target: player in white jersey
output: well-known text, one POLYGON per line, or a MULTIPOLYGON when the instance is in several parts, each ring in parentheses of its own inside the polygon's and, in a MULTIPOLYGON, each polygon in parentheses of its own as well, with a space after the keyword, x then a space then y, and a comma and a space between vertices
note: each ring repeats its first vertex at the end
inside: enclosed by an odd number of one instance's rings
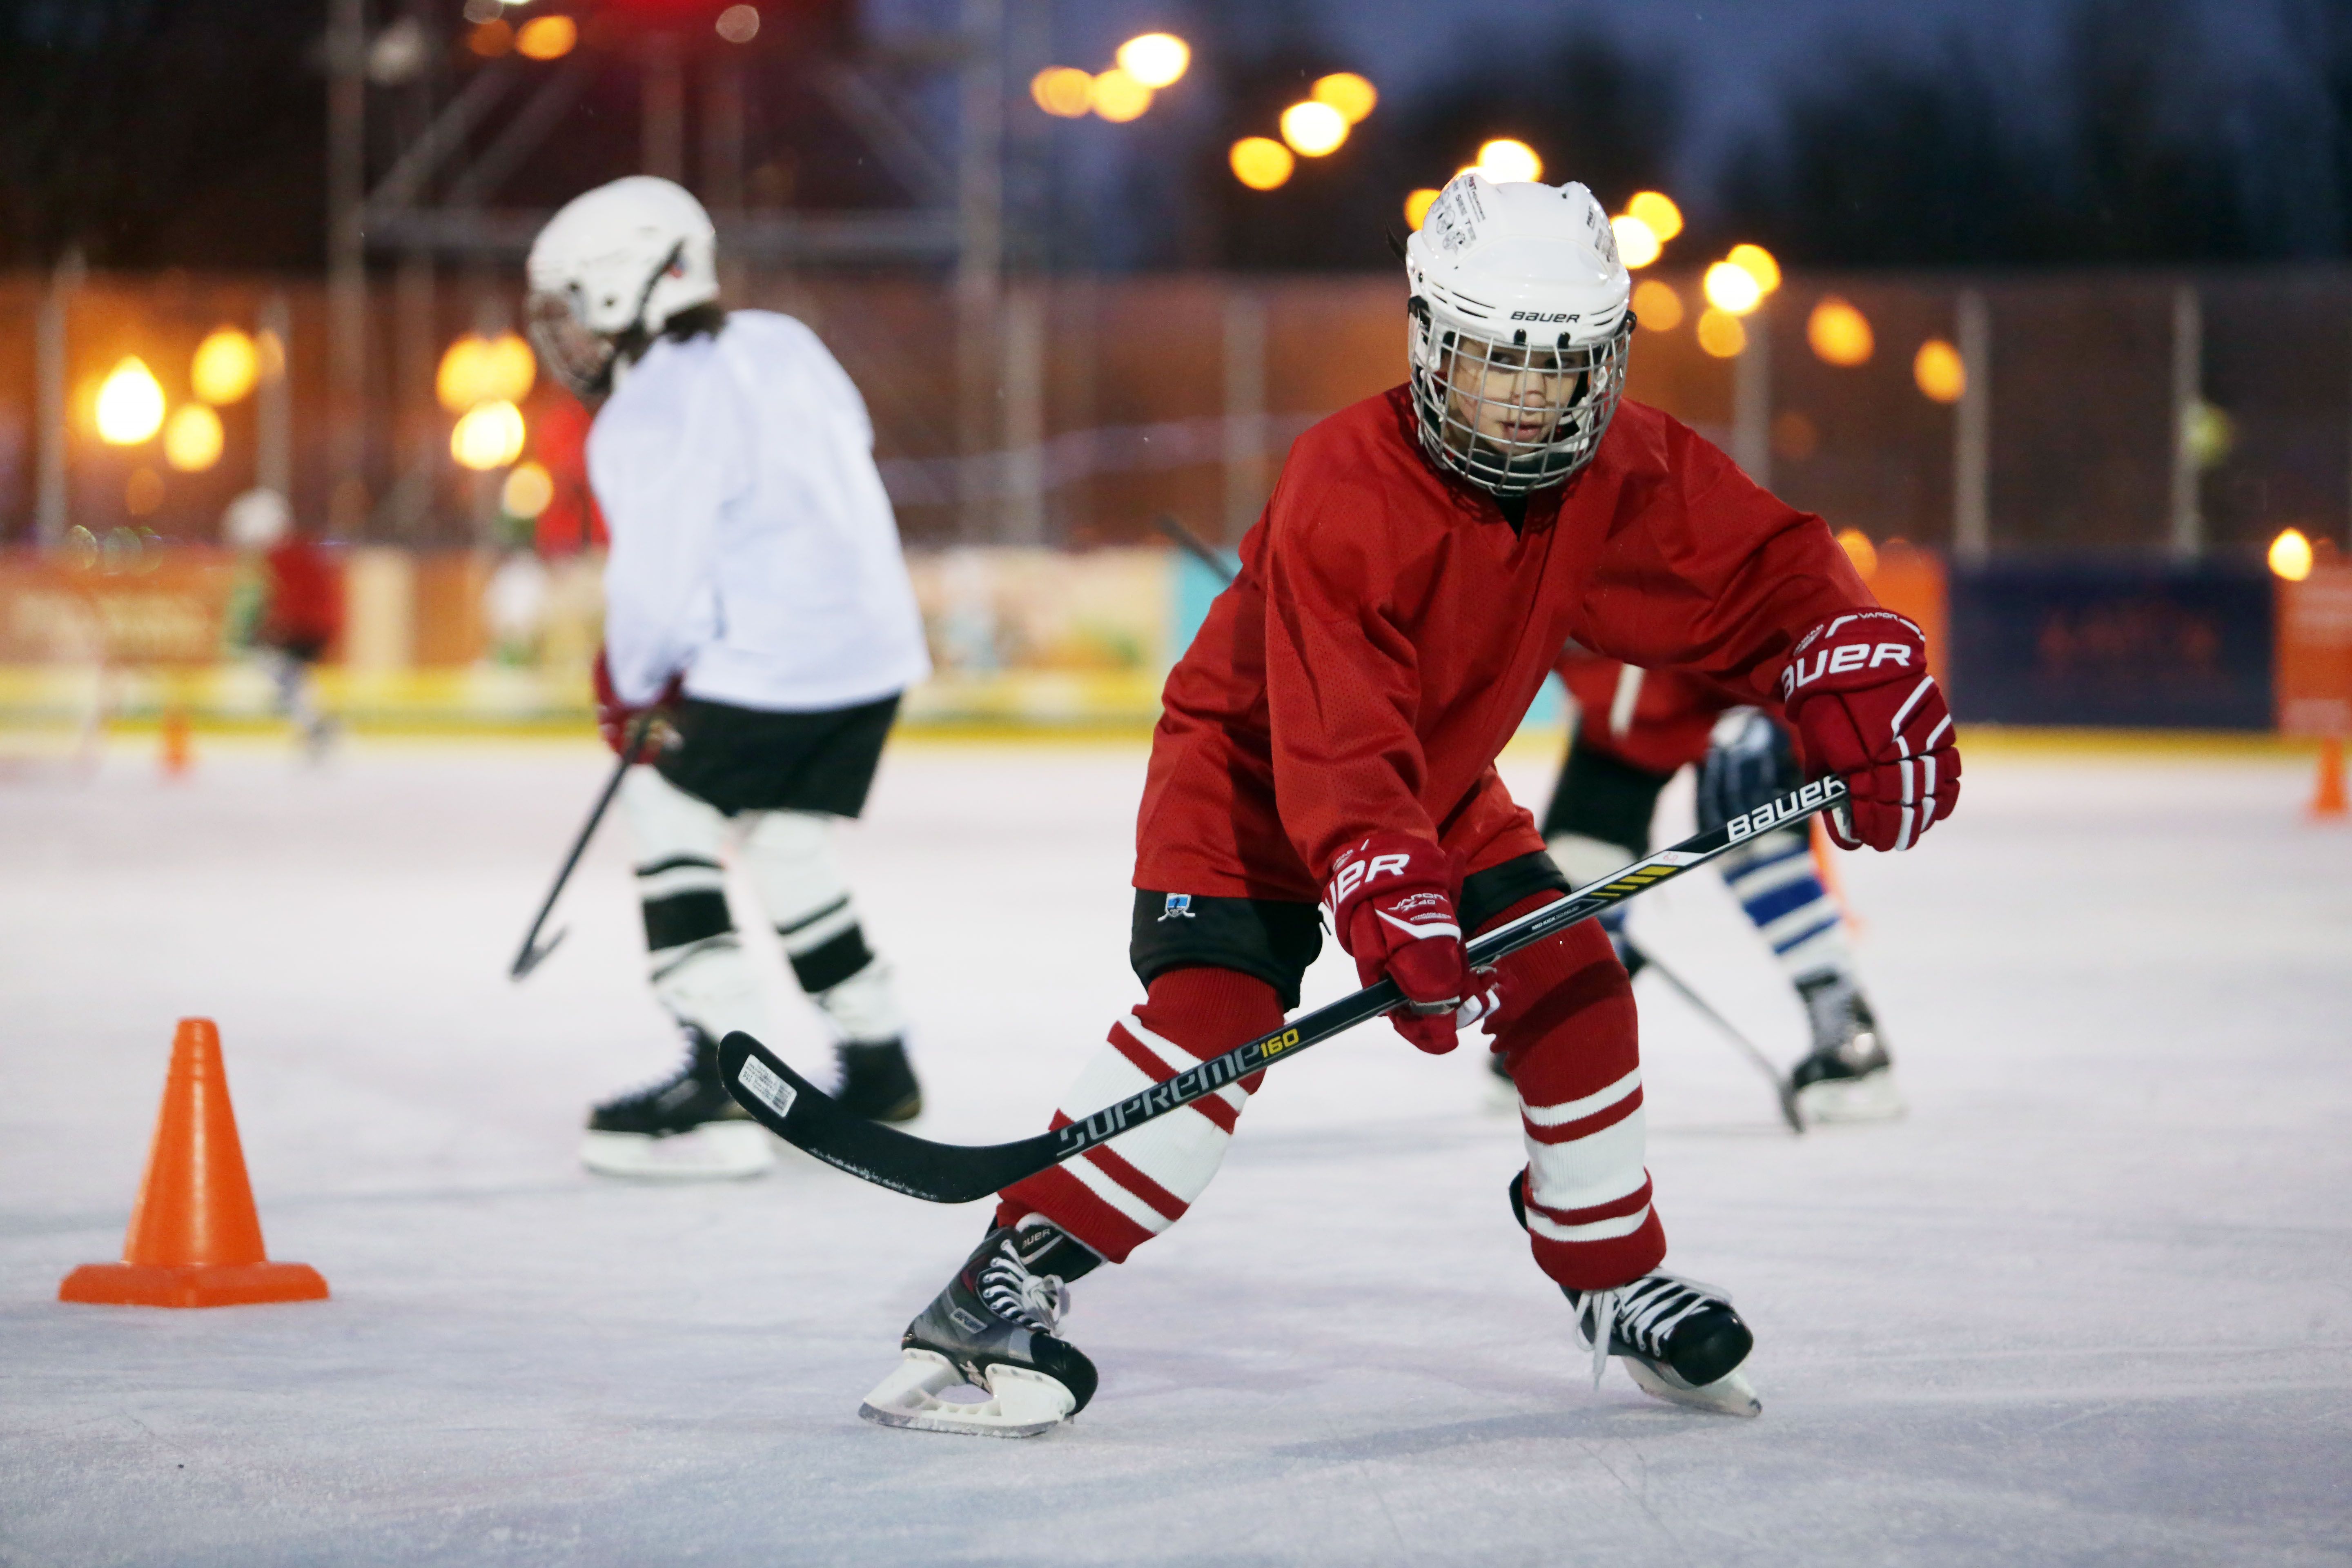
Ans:
POLYGON ((902 1121, 921 1108, 889 966, 869 948, 833 846, 834 821, 860 815, 903 690, 929 673, 920 619, 858 390, 811 330, 789 316, 719 308, 713 226, 699 203, 672 182, 636 175, 591 190, 561 209, 535 239, 528 263, 531 338, 549 371, 596 411, 586 446, 588 476, 613 542, 605 573, 605 647, 596 665, 601 723, 617 754, 651 714, 641 765, 629 770, 620 798, 636 840, 650 980, 689 1044, 686 1064, 674 1077, 593 1110, 583 1159, 606 1173, 699 1177, 755 1174, 772 1161, 769 1137, 728 1098, 717 1077, 716 1043, 731 1030, 772 1033, 724 895, 721 849, 731 849, 792 966, 837 1037, 843 1100, 866 1116, 902 1121))

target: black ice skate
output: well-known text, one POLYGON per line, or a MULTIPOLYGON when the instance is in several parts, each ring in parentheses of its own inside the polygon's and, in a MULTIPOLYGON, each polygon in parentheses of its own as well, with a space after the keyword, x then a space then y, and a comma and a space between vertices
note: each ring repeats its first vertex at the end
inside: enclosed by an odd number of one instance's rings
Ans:
POLYGON ((870 1121, 898 1123, 915 1119, 922 1110, 921 1091, 899 1039, 876 1044, 841 1044, 836 1047, 841 1069, 840 1086, 834 1098, 847 1110, 870 1121))
MULTIPOLYGON (((1749 1416, 1760 1415, 1760 1401, 1738 1368, 1753 1347, 1753 1336, 1724 1291, 1675 1276, 1655 1271, 1614 1289, 1580 1291, 1560 1287, 1575 1315, 1579 1335, 1593 1353, 1593 1380, 1597 1388, 1612 1355, 1624 1360, 1629 1374, 1643 1391, 1665 1402, 1714 1413, 1749 1416)), ((1524 1170, 1509 1184, 1509 1201, 1523 1230, 1526 1226, 1524 1170)))
POLYGON ((688 1025, 688 1053, 678 1072, 662 1082, 600 1104, 592 1111, 582 1147, 582 1161, 590 1170, 607 1175, 674 1180, 714 1180, 762 1174, 774 1164, 773 1138, 730 1098, 720 1080, 716 1042, 701 1029, 688 1025))
POLYGON ((1867 1002, 1850 977, 1828 973, 1798 983, 1813 1029, 1814 1049, 1791 1073, 1791 1087, 1801 1110, 1807 1120, 1828 1122, 1890 1120, 1902 1115, 1906 1108, 1892 1079, 1891 1059, 1867 1002))
POLYGON ((1086 1407, 1097 1387, 1097 1369, 1084 1354, 1052 1332, 1067 1309, 1066 1283, 1097 1267, 1101 1258, 1042 1217, 1032 1214, 1017 1226, 993 1229, 940 1294, 909 1325, 902 1337, 903 1363, 868 1394, 858 1411, 863 1419, 909 1429, 1001 1437, 1032 1437, 1050 1430, 1086 1407), (991 1398, 971 1403, 944 1402, 938 1395, 960 1384, 986 1390, 991 1398))

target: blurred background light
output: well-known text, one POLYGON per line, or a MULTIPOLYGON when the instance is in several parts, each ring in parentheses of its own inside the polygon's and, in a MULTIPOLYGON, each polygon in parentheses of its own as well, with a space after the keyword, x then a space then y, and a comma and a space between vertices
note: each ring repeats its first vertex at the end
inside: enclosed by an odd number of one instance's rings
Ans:
POLYGON ((1410 193, 1404 201, 1404 215, 1411 228, 1418 232, 1425 221, 1428 211, 1441 193, 1436 188, 1422 187, 1410 193))
POLYGON ((1643 190, 1635 194, 1626 204, 1626 213, 1646 224, 1662 245, 1670 242, 1681 233, 1684 227, 1684 219, 1677 205, 1663 193, 1643 190))
POLYGON ((500 17, 478 24, 467 35, 467 46, 474 54, 486 58, 499 58, 511 50, 514 40, 514 28, 500 17))
POLYGON ((1781 272, 1776 258, 1761 247, 1751 243, 1742 243, 1733 247, 1725 258, 1727 262, 1748 273, 1755 279, 1760 297, 1776 291, 1781 281, 1781 272))
POLYGON ((1612 218, 1612 225, 1621 260, 1628 268, 1638 269, 1655 262, 1664 248, 1655 234, 1644 221, 1629 214, 1612 218))
POLYGON ((527 435, 523 418, 514 404, 501 400, 482 403, 461 416, 452 431, 451 455, 461 466, 478 471, 488 471, 510 464, 521 454, 527 435))
POLYGON ((1760 304, 1764 291, 1749 270, 1727 259, 1712 264, 1704 275, 1703 289, 1706 298, 1716 311, 1737 317, 1749 313, 1760 304))
POLYGON ((1711 307, 1701 313, 1696 331, 1697 342, 1704 352, 1716 358, 1733 358, 1744 352, 1747 342, 1745 330, 1738 315, 1715 307, 1711 307))
POLYGON ((1867 363, 1874 351, 1874 334, 1866 317, 1849 302, 1836 296, 1826 296, 1818 301, 1807 320, 1807 340, 1814 353, 1825 363, 1841 367, 1853 367, 1867 363))
POLYGON ((1923 395, 1938 403, 1950 404, 1958 402, 1966 390, 1966 372, 1964 363, 1956 347, 1943 339, 1931 339, 1923 343, 1915 355, 1913 370, 1915 383, 1923 395))
POLYGON ((1530 182, 1539 179, 1543 169, 1542 160, 1528 143, 1512 138, 1499 138, 1487 141, 1481 145, 1474 166, 1490 181, 1500 182, 1524 181, 1530 182))
POLYGON ((1129 39, 1118 47, 1115 56, 1117 66, 1142 86, 1155 90, 1171 86, 1184 76, 1190 65, 1191 48, 1182 39, 1167 33, 1149 33, 1129 39))
POLYGON ((756 7, 747 4, 739 4, 729 6, 720 12, 714 24, 715 30, 723 40, 739 45, 747 44, 756 37, 761 28, 761 17, 756 7))
POLYGON ((2270 570, 2282 579, 2292 582, 2302 582, 2310 575, 2314 565, 2314 549, 2308 538, 2297 528, 2289 527, 2279 533, 2269 547, 2267 558, 2270 570))
POLYGON ((197 398, 217 406, 238 402, 251 392, 260 374, 260 354, 253 338, 235 327, 224 326, 209 333, 199 344, 191 362, 191 385, 197 398))
POLYGON ((101 439, 110 445, 126 446, 141 444, 153 437, 163 422, 165 409, 163 390, 142 361, 136 356, 128 356, 119 362, 101 384, 95 402, 96 425, 101 439))
MULTIPOLYGON (((531 59, 544 61, 560 58, 571 52, 578 41, 579 30, 576 22, 568 16, 551 14, 527 20, 517 32, 514 39, 516 51, 531 59)), ((724 33, 724 19, 722 16, 720 30, 724 33)))
POLYGON ((1336 109, 1351 126, 1360 122, 1369 116, 1377 104, 1378 93, 1370 79, 1353 72, 1337 72, 1321 77, 1312 84, 1310 98, 1336 109))
POLYGON ((492 340, 472 332, 461 336, 444 353, 436 374, 436 395, 445 410, 461 414, 479 404, 494 401, 518 403, 530 392, 536 379, 536 361, 526 340, 509 330, 492 340))
POLYGON ((549 470, 538 461, 526 461, 517 465, 508 475, 501 488, 500 505, 507 515, 524 520, 533 520, 539 517, 553 500, 554 486, 549 470))
POLYGON ((197 472, 210 468, 221 457, 225 444, 225 432, 219 416, 206 403, 195 402, 182 405, 171 417, 164 427, 163 452, 169 466, 183 472, 197 472))
POLYGON ((1677 289, 1662 280, 1651 279, 1638 283, 1633 293, 1632 305, 1641 328, 1671 332, 1680 326, 1685 318, 1685 308, 1677 289))
POLYGON ((1282 112, 1279 123, 1283 140, 1294 150, 1306 156, 1324 156, 1335 151, 1346 142, 1350 128, 1345 117, 1332 105, 1311 99, 1290 106, 1282 112))
MULTIPOLYGON (((147 516, 160 508, 166 495, 163 479, 151 468, 142 465, 131 472, 126 479, 124 499, 126 510, 133 516, 147 516)), ((139 542, 137 535, 125 529, 117 529, 108 537, 106 550, 115 571, 124 570, 136 559, 139 542)))
POLYGON ((461 11, 464 20, 470 24, 480 24, 502 18, 504 9, 501 0, 467 0, 461 11))
POLYGON ((1869 536, 1859 529, 1848 528, 1838 532, 1835 537, 1860 575, 1867 582, 1874 576, 1878 563, 1878 552, 1869 536))
POLYGON ((1250 189, 1263 191, 1276 189, 1286 182, 1295 169, 1295 157, 1285 144, 1265 137, 1253 136, 1235 141, 1229 153, 1229 163, 1236 178, 1250 189))
POLYGON ((2189 456, 2200 469, 2210 469, 2219 467, 2228 459, 2235 443, 2235 424, 2222 408, 2200 398, 2185 410, 2183 435, 2189 456))
POLYGON ((1151 89, 1120 68, 1115 67, 1093 77, 1090 86, 1092 110, 1103 119, 1115 123, 1132 121, 1149 110, 1153 97, 1151 89))
POLYGON ((1069 67, 1050 67, 1039 72, 1031 79, 1031 94, 1037 106, 1045 112, 1055 117, 1076 119, 1087 115, 1092 104, 1093 77, 1086 71, 1069 67))

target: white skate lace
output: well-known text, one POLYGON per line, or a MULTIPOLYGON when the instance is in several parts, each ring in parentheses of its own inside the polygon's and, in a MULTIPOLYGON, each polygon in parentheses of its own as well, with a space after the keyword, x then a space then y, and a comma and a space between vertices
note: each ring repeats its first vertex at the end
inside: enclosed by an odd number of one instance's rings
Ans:
POLYGON ((1612 1323, 1615 1335, 1650 1360, 1664 1361, 1665 1342, 1676 1327, 1695 1313, 1711 1307, 1728 1304, 1727 1295, 1715 1288, 1665 1273, 1653 1273, 1625 1287, 1584 1293, 1578 1303, 1578 1327, 1592 1346, 1594 1383, 1598 1387, 1605 1372, 1612 1323))
POLYGON ((977 1290, 983 1306, 1001 1318, 1018 1323, 1034 1332, 1051 1334, 1068 1308, 1068 1289, 1059 1276, 1033 1274, 1018 1257, 1008 1240, 981 1272, 977 1290))

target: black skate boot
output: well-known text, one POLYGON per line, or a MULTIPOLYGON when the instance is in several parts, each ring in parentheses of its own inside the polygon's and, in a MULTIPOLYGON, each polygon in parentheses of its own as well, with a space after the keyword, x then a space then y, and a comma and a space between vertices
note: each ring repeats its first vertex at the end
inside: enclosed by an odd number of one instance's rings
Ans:
POLYGON ((687 1059, 676 1075, 656 1084, 600 1104, 592 1111, 582 1147, 582 1161, 591 1170, 607 1175, 677 1180, 730 1179, 763 1173, 774 1164, 772 1138, 728 1093, 720 1081, 716 1042, 704 1031, 691 1025, 683 1026, 689 1044, 687 1059))
POLYGON ((1791 1090, 1806 1120, 1827 1122, 1889 1120, 1902 1115, 1906 1108, 1891 1077, 1891 1058, 1868 1004, 1850 976, 1830 973, 1797 983, 1813 1028, 1813 1052, 1796 1066, 1790 1076, 1791 1090))
POLYGON ((1067 1282, 1097 1267, 1101 1258, 1038 1215, 1030 1215, 1017 1226, 993 1229, 935 1300, 910 1323, 902 1337, 903 1363, 869 1394, 858 1411, 865 1420, 912 1429, 1001 1437, 1023 1437, 1042 1435, 1085 1408, 1097 1387, 1097 1371, 1087 1356, 1052 1332, 1067 1309, 1067 1282), (989 1400, 960 1404, 940 1400, 939 1394, 960 1384, 986 1389, 989 1400))
MULTIPOLYGON (((1723 1291, 1677 1276, 1654 1271, 1626 1285, 1607 1290, 1561 1289, 1575 1314, 1579 1335, 1593 1352, 1593 1384, 1600 1385, 1610 1355, 1624 1359, 1629 1374, 1643 1391, 1666 1402, 1714 1413, 1749 1416, 1760 1414, 1760 1402, 1738 1368, 1752 1349, 1753 1336, 1723 1291)), ((1525 1170, 1514 1176, 1508 1191, 1514 1215, 1526 1229, 1525 1170)))
POLYGON ((901 1123, 919 1115, 922 1106, 921 1091, 898 1038, 877 1044, 843 1043, 836 1047, 841 1070, 840 1088, 834 1098, 846 1109, 869 1121, 901 1123))

